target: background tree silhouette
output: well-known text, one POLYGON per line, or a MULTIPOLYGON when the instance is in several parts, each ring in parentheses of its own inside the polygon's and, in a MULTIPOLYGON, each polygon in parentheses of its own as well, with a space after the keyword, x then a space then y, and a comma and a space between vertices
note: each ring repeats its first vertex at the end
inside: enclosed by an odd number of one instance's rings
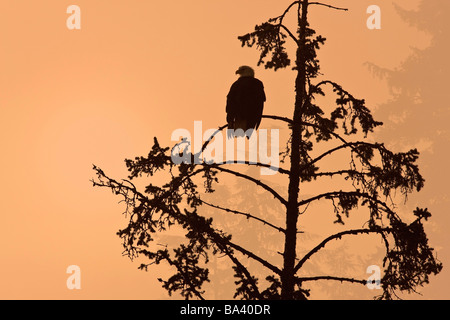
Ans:
MULTIPOLYGON (((372 64, 368 64, 373 73, 385 80, 390 89, 392 98, 382 104, 375 112, 376 116, 383 119, 385 123, 384 129, 377 133, 377 137, 398 149, 416 147, 420 150, 421 156, 418 162, 428 184, 421 192, 411 196, 407 204, 410 208, 419 203, 428 207, 430 211, 444 213, 449 206, 450 187, 448 183, 450 179, 450 172, 448 168, 448 147, 450 143, 449 121, 450 115, 448 104, 450 93, 447 89, 447 78, 450 71, 450 64, 448 58, 450 50, 446 40, 449 36, 450 28, 450 21, 446 18, 450 12, 450 3, 436 0, 429 0, 419 2, 417 10, 409 11, 397 6, 397 11, 401 18, 419 31, 423 32, 430 38, 429 45, 422 49, 412 48, 411 54, 398 67, 393 70, 372 64)), ((440 214, 433 219, 433 242, 440 248, 439 257, 445 256, 448 249, 445 245, 448 241, 448 233, 444 226, 449 225, 448 215, 440 214)), ((446 281, 441 280, 435 284, 444 288, 446 281)))
MULTIPOLYGON (((290 132, 286 148, 281 154, 283 161, 278 173, 286 178, 287 188, 280 188, 248 171, 243 171, 243 167, 269 167, 264 163, 229 164, 192 161, 201 158, 202 151, 206 150, 214 135, 203 146, 201 151, 191 154, 184 140, 176 147, 191 160, 176 165, 171 158, 173 148, 161 146, 156 138, 148 156, 125 161, 130 177, 121 181, 108 177, 100 167, 94 166, 97 177, 93 182, 94 186, 105 187, 122 196, 126 207, 125 213, 129 220, 128 226, 118 232, 123 241, 124 253, 130 257, 145 256, 150 260, 139 267, 146 270, 153 264, 167 263, 176 271, 168 280, 159 279, 168 293, 178 292, 187 299, 194 298, 205 299, 207 282, 211 280, 210 263, 213 257, 228 258, 235 277, 235 298, 250 299, 305 299, 310 296, 309 284, 321 281, 334 281, 365 285, 365 279, 333 274, 302 274, 311 259, 336 240, 353 236, 363 237, 378 236, 386 248, 383 260, 384 275, 381 281, 383 293, 379 298, 392 299, 398 291, 410 292, 429 281, 429 275, 439 273, 442 268, 429 246, 422 222, 431 216, 427 209, 418 208, 404 221, 395 211, 394 194, 399 191, 404 197, 414 191, 419 191, 425 184, 416 163, 419 154, 416 149, 398 153, 388 150, 384 144, 369 141, 367 136, 383 123, 374 120, 364 100, 356 98, 337 83, 321 77, 317 51, 326 39, 310 28, 307 18, 309 7, 320 6, 335 10, 347 10, 318 2, 293 1, 282 14, 256 26, 254 31, 239 37, 242 46, 255 47, 260 51, 259 65, 276 70, 292 65, 288 50, 287 40, 294 44, 296 51, 292 69, 296 72, 294 113, 292 118, 267 115, 263 116, 267 121, 280 121, 288 127, 290 132), (221 184, 225 184, 228 175, 254 185, 272 197, 274 212, 266 213, 256 200, 246 207, 235 206, 229 201, 226 206, 211 201, 220 201, 221 184), (335 224, 342 225, 351 221, 350 214, 358 208, 357 223, 363 223, 363 227, 349 228, 334 233, 307 247, 311 239, 299 224, 312 210, 313 205, 321 209, 327 219, 332 211, 336 217, 335 224), (182 231, 184 235, 175 247, 162 246, 154 241, 168 230, 182 231), (141 176, 166 177, 168 182, 162 185, 147 184, 142 192, 135 184, 141 176), (236 217, 246 219, 268 230, 259 232, 255 229, 240 236, 243 227, 233 222, 236 217), (297 20, 296 31, 292 31, 286 24, 288 14, 293 14, 297 20), (325 99, 331 94, 335 96, 334 107, 329 108, 325 99), (332 159, 340 154, 347 154, 346 164, 332 159), (261 249, 260 242, 267 242, 271 247, 270 252, 261 249), (226 213, 225 222, 216 217, 219 212, 226 213)), ((239 196, 246 198, 256 196, 247 190, 239 191, 239 196)), ((222 125, 216 133, 227 128, 222 125)))

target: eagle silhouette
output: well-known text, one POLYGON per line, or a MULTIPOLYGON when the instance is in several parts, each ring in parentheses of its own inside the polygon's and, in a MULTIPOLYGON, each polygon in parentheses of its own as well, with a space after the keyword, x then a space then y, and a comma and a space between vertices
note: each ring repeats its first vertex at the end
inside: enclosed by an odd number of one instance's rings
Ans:
POLYGON ((250 137, 254 130, 258 129, 262 118, 264 103, 266 99, 263 83, 259 80, 255 78, 254 70, 248 66, 241 66, 235 73, 240 75, 239 79, 233 83, 227 96, 227 102, 226 106, 227 120, 228 125, 227 134, 228 138, 243 136, 250 137))

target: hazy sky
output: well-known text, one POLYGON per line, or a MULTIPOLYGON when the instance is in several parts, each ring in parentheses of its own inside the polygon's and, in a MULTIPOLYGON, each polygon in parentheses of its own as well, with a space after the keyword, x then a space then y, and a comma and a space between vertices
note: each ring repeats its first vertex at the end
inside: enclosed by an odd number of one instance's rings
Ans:
MULTIPOLYGON (((163 273, 160 268, 148 273, 137 270, 138 264, 121 255, 121 241, 114 233, 127 222, 121 215, 123 208, 109 191, 92 188, 92 164, 96 164, 113 177, 127 177, 123 159, 147 154, 156 135, 165 144, 169 144, 172 131, 178 128, 192 129, 195 120, 202 120, 204 130, 225 124, 225 98, 231 84, 236 78, 235 71, 241 64, 255 67, 257 77, 264 82, 268 99, 264 113, 291 116, 293 109, 293 72, 289 69, 275 72, 256 67, 258 54, 254 49, 242 48, 236 37, 251 31, 256 24, 281 14, 290 1, 247 0, 139 1, 100 0, 70 1, 50 0, 30 1, 0 1, 0 126, 1 134, 0 235, 2 246, 0 262, 0 299, 159 299, 167 296, 155 279, 163 273), (81 30, 68 30, 66 8, 73 3, 81 7, 81 30), (67 290, 68 265, 80 265, 82 290, 67 290)), ((395 11, 391 1, 340 0, 328 2, 350 9, 345 13, 318 7, 310 9, 310 23, 329 40, 319 54, 323 72, 328 79, 336 80, 375 110, 392 98, 386 81, 373 76, 365 64, 369 62, 385 68, 396 69, 413 52, 413 48, 426 49, 432 36, 407 24, 395 11), (378 3, 382 10, 382 30, 367 30, 367 6, 378 3)), ((444 271, 424 292, 423 298, 450 298, 444 287, 435 282, 448 283, 449 275, 444 263, 444 271)), ((416 10, 421 0, 394 0, 401 8, 416 10)), ((448 239, 441 234, 436 248, 445 246, 448 239)), ((433 232, 440 231, 430 227, 430 238, 433 247, 433 232)), ((447 256, 439 256, 441 261, 449 260, 447 256)))

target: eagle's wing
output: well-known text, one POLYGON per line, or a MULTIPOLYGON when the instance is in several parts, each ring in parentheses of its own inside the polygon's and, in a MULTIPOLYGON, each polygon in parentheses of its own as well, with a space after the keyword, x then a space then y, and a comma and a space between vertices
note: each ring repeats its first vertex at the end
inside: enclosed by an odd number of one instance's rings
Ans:
POLYGON ((227 122, 230 128, 231 128, 237 114, 237 110, 239 110, 239 106, 240 94, 239 85, 238 81, 237 81, 233 83, 227 96, 226 112, 227 114, 227 122))
POLYGON ((258 80, 258 84, 256 94, 255 109, 255 129, 256 131, 259 127, 262 117, 264 105, 266 98, 264 87, 262 82, 258 80))
POLYGON ((257 79, 248 77, 244 77, 233 83, 227 96, 227 104, 226 108, 228 128, 236 130, 240 128, 246 131, 249 129, 258 129, 262 116, 264 103, 266 99, 263 83, 257 79))

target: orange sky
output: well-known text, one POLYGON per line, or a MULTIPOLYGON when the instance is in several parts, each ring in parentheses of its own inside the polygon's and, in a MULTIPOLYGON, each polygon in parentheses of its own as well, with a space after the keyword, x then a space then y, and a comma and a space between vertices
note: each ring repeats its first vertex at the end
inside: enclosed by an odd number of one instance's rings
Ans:
MULTIPOLYGON (((114 233, 125 224, 119 200, 107 191, 93 188, 89 180, 94 177, 91 164, 98 165, 113 177, 126 177, 123 159, 147 154, 156 135, 164 145, 169 143, 171 132, 179 127, 192 130, 194 120, 202 120, 204 129, 216 127, 225 123, 225 97, 231 84, 236 78, 234 72, 239 65, 255 66, 259 54, 253 49, 241 48, 237 36, 252 31, 255 24, 282 13, 290 1, 246 0, 140 1, 98 0, 72 1, 48 0, 32 1, 0 1, 0 122, 2 155, 0 162, 2 182, 0 186, 1 225, 0 299, 159 299, 167 296, 156 279, 161 270, 148 273, 137 270, 137 265, 121 255, 121 241, 114 233), (82 274, 82 290, 68 290, 66 268, 73 264, 80 266, 82 274), (76 3, 81 9, 81 30, 68 30, 66 7, 76 3)), ((375 109, 391 98, 386 82, 373 76, 364 63, 370 62, 393 70, 412 53, 412 47, 423 49, 430 45, 431 36, 410 26, 395 12, 391 1, 342 0, 329 3, 349 8, 350 12, 340 12, 318 7, 311 10, 310 23, 329 40, 319 54, 323 72, 328 79, 336 80, 356 96, 366 98, 367 104, 375 109), (366 7, 378 3, 382 10, 382 30, 371 31, 366 28, 366 7)), ((294 73, 290 69, 274 72, 256 68, 256 76, 264 82, 268 99, 265 109, 266 114, 292 115, 294 73)), ((450 276, 444 264, 448 257, 439 255, 445 270, 424 291, 424 298, 450 298, 445 290, 450 276)), ((449 240, 435 224, 429 230, 432 247, 444 248, 449 240), (433 242, 434 231, 439 242, 433 242)), ((394 0, 405 9, 416 9, 421 0, 394 0)))

